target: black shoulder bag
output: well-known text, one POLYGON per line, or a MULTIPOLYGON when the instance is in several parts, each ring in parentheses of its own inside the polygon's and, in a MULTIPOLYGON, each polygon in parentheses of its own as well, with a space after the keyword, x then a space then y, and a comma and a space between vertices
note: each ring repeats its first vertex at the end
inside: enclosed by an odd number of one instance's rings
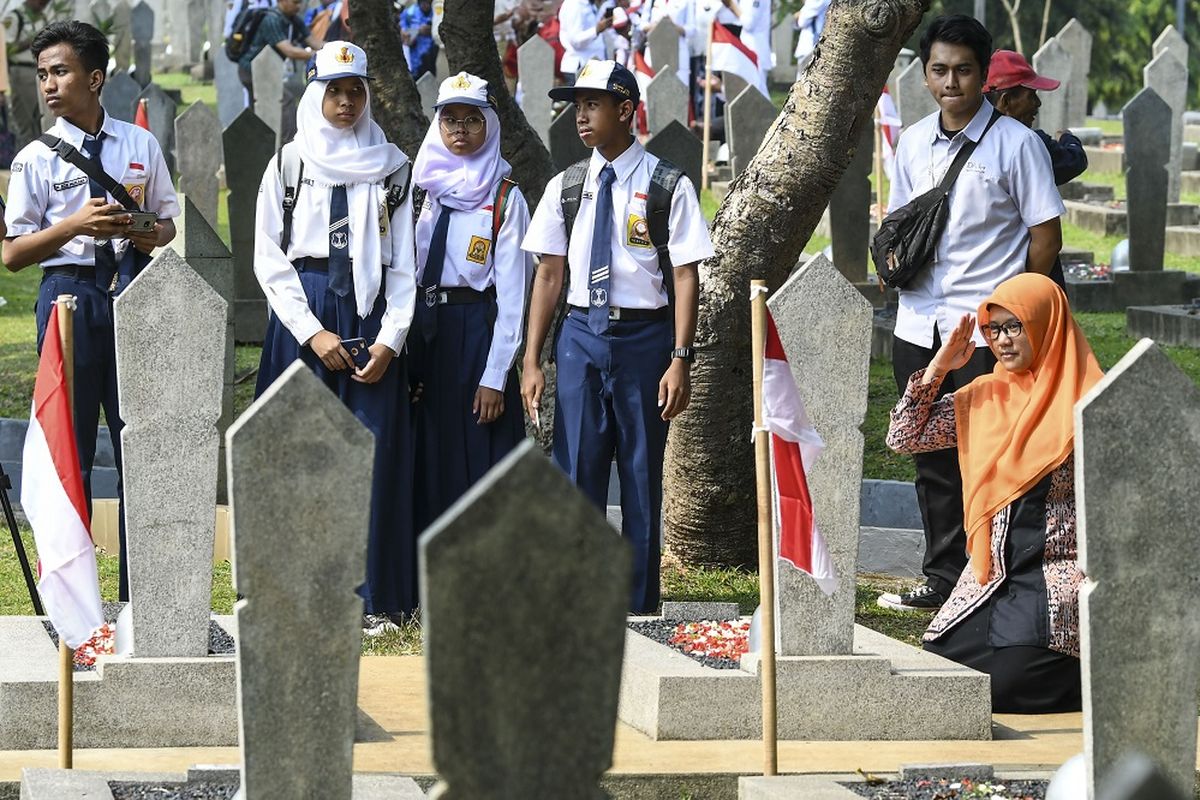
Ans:
MULTIPOLYGON (((938 243, 946 225, 949 211, 949 194, 953 184, 979 141, 968 141, 959 151, 938 185, 887 215, 882 222, 872 242, 871 252, 878 276, 888 287, 905 288, 934 260, 938 243)), ((980 137, 980 142, 1001 114, 994 110, 992 116, 980 137)))
POLYGON ((128 211, 141 211, 140 207, 131 197, 125 187, 114 179, 93 160, 85 156, 69 143, 49 133, 43 133, 37 140, 53 151, 61 158, 81 170, 89 178, 94 180, 128 211))

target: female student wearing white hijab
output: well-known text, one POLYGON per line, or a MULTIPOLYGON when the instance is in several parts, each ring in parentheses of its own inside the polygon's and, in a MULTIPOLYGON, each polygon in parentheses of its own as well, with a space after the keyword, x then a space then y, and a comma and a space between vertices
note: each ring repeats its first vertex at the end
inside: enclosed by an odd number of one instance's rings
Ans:
POLYGON ((270 307, 256 391, 258 396, 297 358, 303 360, 376 436, 363 629, 375 634, 410 613, 417 604, 415 537, 412 529, 410 435, 403 347, 412 319, 415 290, 412 214, 407 159, 372 120, 365 51, 347 42, 333 41, 319 51, 297 110, 297 135, 266 168, 258 197, 254 268, 270 307))
POLYGON ((500 124, 484 80, 462 72, 441 83, 432 122, 414 163, 413 182, 426 194, 416 225, 418 281, 417 311, 410 343, 416 380, 423 384, 415 407, 417 439, 415 492, 417 531, 433 521, 524 437, 523 411, 513 365, 522 337, 526 293, 532 273, 531 258, 519 247, 529 223, 529 210, 520 190, 507 178, 512 168, 500 155, 500 124))

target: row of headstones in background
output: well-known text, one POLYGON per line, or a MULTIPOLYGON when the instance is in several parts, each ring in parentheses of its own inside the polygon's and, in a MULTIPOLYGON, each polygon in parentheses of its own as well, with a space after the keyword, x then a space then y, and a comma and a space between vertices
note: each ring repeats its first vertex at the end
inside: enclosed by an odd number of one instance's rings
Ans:
POLYGON ((141 100, 146 101, 148 123, 152 134, 158 143, 171 173, 175 174, 175 128, 176 102, 156 84, 150 83, 143 87, 127 73, 119 72, 107 78, 100 96, 105 110, 115 118, 130 123, 134 121, 137 107, 141 100))
MULTIPOLYGON (((746 167, 757 152, 770 127, 779 114, 773 103, 756 88, 746 85, 725 107, 725 131, 732 176, 736 178, 746 167)), ((728 88, 732 76, 726 72, 724 79, 728 88)), ((726 98, 731 97, 727 91, 726 98)))
POLYGON ((647 48, 650 58, 650 64, 657 74, 666 71, 674 73, 679 68, 681 31, 679 27, 668 18, 663 18, 654 28, 647 38, 647 48))
MULTIPOLYGON (((1143 70, 1144 87, 1153 89, 1169 108, 1171 113, 1168 125, 1170 132, 1170 158, 1168 164, 1168 184, 1167 201, 1174 203, 1179 202, 1181 187, 1183 114, 1186 110, 1188 83, 1188 44, 1173 26, 1168 26, 1154 42, 1152 59, 1143 70)), ((1126 134, 1125 140, 1128 147, 1129 138, 1126 134)))
MULTIPOLYGON (((702 143, 698 137, 677 120, 671 120, 664 128, 650 137, 645 144, 646 151, 677 166, 687 175, 698 193, 702 174, 702 143)), ((557 169, 562 170, 576 162, 590 157, 592 151, 583 144, 577 133, 574 111, 569 107, 563 110, 552 124, 550 132, 550 153, 557 169)))

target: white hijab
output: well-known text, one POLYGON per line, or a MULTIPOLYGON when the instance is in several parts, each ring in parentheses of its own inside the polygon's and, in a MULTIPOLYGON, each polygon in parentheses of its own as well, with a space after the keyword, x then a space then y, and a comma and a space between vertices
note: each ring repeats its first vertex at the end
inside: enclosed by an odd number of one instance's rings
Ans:
POLYGON ((495 111, 489 107, 480 107, 486 126, 485 140, 479 150, 467 156, 454 155, 443 143, 436 112, 414 162, 413 181, 438 203, 459 210, 472 210, 482 205, 492 197, 496 183, 511 173, 511 165, 500 156, 500 121, 495 111))
POLYGON ((352 271, 358 314, 363 319, 371 312, 379 292, 382 273, 381 239, 379 217, 386 198, 385 182, 389 176, 406 163, 407 158, 395 145, 388 142, 383 131, 371 118, 369 85, 363 81, 367 96, 363 113, 351 128, 337 128, 325 118, 321 107, 328 82, 314 80, 309 83, 298 105, 295 143, 304 166, 304 177, 312 180, 314 187, 346 186, 350 224, 350 253, 354 266, 352 271))

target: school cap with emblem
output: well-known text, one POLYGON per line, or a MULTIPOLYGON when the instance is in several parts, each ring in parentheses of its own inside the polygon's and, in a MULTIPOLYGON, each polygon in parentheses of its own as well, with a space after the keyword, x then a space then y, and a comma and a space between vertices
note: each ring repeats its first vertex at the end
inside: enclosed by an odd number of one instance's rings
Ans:
POLYGON ((326 43, 315 55, 307 75, 308 81, 329 81, 345 77, 355 77, 369 80, 373 78, 367 74, 367 57, 364 50, 351 42, 343 41, 332 41, 326 43))
POLYGON ((630 100, 637 106, 640 96, 637 82, 631 71, 612 60, 589 60, 578 74, 574 86, 565 86, 552 88, 548 94, 551 99, 573 101, 577 91, 584 89, 600 90, 614 95, 620 100, 630 100))
POLYGON ((444 80, 440 85, 434 108, 440 108, 448 104, 459 103, 479 107, 495 107, 496 103, 494 98, 489 91, 488 82, 478 77, 465 72, 461 72, 444 80))

